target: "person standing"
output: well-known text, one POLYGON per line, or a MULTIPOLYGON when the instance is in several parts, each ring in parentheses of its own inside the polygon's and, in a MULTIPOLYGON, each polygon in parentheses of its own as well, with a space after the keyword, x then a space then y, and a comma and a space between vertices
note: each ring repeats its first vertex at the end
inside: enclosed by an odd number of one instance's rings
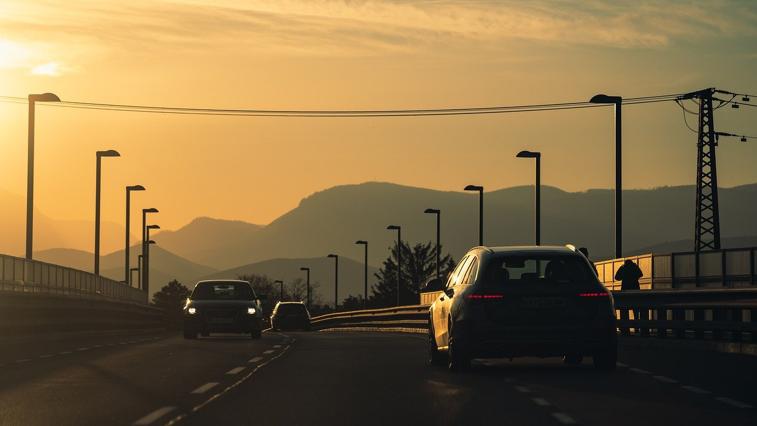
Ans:
POLYGON ((632 290, 640 290, 639 278, 643 277, 643 273, 636 263, 635 263, 630 259, 626 259, 621 267, 617 271, 615 275, 615 281, 621 281, 621 291, 632 290))

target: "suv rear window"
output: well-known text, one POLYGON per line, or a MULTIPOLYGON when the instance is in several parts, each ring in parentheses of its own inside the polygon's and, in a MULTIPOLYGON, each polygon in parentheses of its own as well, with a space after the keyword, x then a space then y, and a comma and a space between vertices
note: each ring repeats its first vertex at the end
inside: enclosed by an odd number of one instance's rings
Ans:
POLYGON ((228 282, 207 282, 205 283, 199 283, 194 289, 190 298, 194 300, 251 300, 255 298, 254 293, 248 283, 228 282))
POLYGON ((296 303, 288 303, 286 304, 280 304, 276 309, 276 314, 301 314, 306 315, 306 309, 304 304, 296 303))
POLYGON ((596 282, 596 278, 584 259, 578 256, 570 255, 507 255, 501 257, 490 259, 486 266, 483 277, 487 285, 501 286, 499 285, 530 285, 548 283, 558 285, 571 285, 592 283, 596 282))

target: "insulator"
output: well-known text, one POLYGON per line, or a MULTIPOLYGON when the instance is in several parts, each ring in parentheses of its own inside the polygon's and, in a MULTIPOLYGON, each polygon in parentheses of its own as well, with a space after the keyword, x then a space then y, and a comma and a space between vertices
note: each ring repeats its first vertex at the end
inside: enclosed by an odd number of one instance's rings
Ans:
POLYGON ((739 109, 739 104, 735 103, 733 103, 732 106, 733 109, 739 109))
POLYGON ((742 99, 742 101, 747 102, 751 101, 749 100, 751 99, 747 96, 743 96, 742 99))
POLYGON ((743 135, 740 139, 741 142, 747 142, 747 138, 744 136, 743 135))

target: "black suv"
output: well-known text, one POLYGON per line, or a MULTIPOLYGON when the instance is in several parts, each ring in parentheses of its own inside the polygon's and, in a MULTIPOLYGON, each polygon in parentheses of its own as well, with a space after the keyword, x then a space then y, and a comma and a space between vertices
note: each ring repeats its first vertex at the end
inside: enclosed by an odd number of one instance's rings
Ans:
POLYGON ((213 280, 198 282, 187 301, 183 310, 184 326, 184 338, 189 339, 197 338, 198 333, 207 337, 211 332, 232 333, 249 333, 253 339, 261 338, 262 328, 262 310, 260 299, 247 281, 233 280, 213 280))
POLYGON ((275 307, 271 316, 271 327, 275 330, 295 329, 306 330, 310 330, 310 315, 304 303, 302 302, 278 302, 275 307))
POLYGON ((612 296, 598 280, 586 258, 569 247, 530 246, 526 247, 475 247, 464 256, 450 276, 440 294, 430 307, 429 326, 429 341, 430 361, 434 364, 447 364, 451 370, 467 368, 472 358, 491 358, 529 356, 561 356, 569 363, 580 363, 584 355, 592 356, 595 367, 606 370, 615 369, 617 357, 616 321, 612 296))

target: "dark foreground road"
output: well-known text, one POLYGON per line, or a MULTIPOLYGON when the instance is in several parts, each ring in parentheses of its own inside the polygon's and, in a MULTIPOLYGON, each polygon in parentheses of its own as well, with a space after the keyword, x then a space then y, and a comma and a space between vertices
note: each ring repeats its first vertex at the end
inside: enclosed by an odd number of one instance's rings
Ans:
POLYGON ((588 361, 583 366, 565 366, 556 360, 528 359, 480 363, 468 374, 455 374, 425 365, 425 338, 421 335, 362 333, 266 333, 261 340, 230 336, 189 341, 163 333, 120 335, 69 336, 59 339, 2 341, 4 347, 0 357, 0 425, 107 425, 112 424, 179 425, 374 425, 399 424, 474 425, 478 424, 543 425, 577 424, 596 425, 757 425, 754 396, 728 385, 728 376, 689 374, 681 370, 687 361, 657 362, 646 353, 629 351, 621 357, 628 365, 611 374, 595 372, 588 361))

